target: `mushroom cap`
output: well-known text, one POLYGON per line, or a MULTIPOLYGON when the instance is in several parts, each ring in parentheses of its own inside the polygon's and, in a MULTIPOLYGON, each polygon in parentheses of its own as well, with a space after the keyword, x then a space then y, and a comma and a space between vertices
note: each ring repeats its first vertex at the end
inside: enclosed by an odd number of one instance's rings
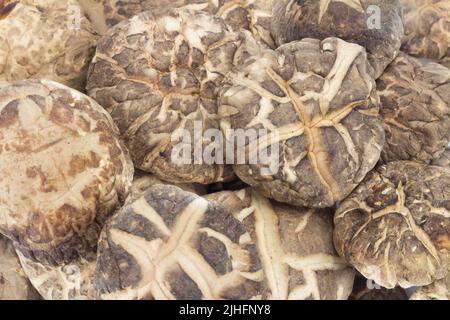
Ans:
POLYGON ((84 90, 88 66, 93 56, 98 38, 91 23, 81 14, 81 10, 76 0, 23 0, 19 1, 4 0, 0 2, 0 81, 14 81, 32 78, 38 79, 43 78, 56 81, 80 90, 84 90))
POLYGON ((243 224, 233 217, 225 207, 207 200, 174 186, 164 185, 154 185, 139 198, 132 203, 123 207, 105 226, 100 239, 95 280, 102 299, 247 299, 259 296, 258 283, 251 280, 258 275, 258 263, 254 247, 243 224))
POLYGON ((336 38, 330 38, 323 40, 307 39, 286 44, 275 50, 263 49, 242 62, 242 67, 228 77, 230 81, 221 92, 219 113, 222 127, 227 140, 233 142, 237 155, 247 155, 233 169, 240 179, 258 190, 265 196, 277 201, 305 207, 330 207, 347 196, 377 163, 384 141, 384 132, 381 118, 378 113, 378 99, 373 78, 369 75, 366 54, 362 47, 336 38), (238 134, 249 138, 244 144, 234 137, 238 134), (270 154, 269 160, 264 158, 270 154))
POLYGON ((435 59, 440 59, 446 57, 450 57, 450 2, 447 0, 400 0, 404 14, 405 37, 403 38, 402 51, 414 56, 435 59))
POLYGON ((195 11, 188 9, 163 10, 147 11, 117 25, 100 40, 89 72, 87 89, 90 95, 109 111, 117 124, 137 168, 154 174, 161 179, 175 183, 185 183, 192 182, 206 184, 226 180, 232 176, 230 167, 219 164, 206 162, 203 157, 199 165, 193 150, 198 150, 198 144, 205 153, 211 139, 203 138, 207 129, 216 129, 221 139, 217 114, 217 92, 222 84, 224 78, 233 66, 233 60, 243 38, 241 34, 229 31, 223 20, 201 11, 195 11), (179 146, 186 146, 191 149, 186 154, 192 158, 178 162, 173 159, 173 154, 179 155, 179 146))
POLYGON ((98 299, 98 292, 95 288, 94 283, 94 275, 96 259, 95 251, 91 251, 91 254, 86 254, 81 258, 70 263, 58 266, 52 266, 31 260, 25 256, 20 251, 16 251, 25 273, 35 288, 45 300, 94 300, 98 299))
POLYGON ((450 300, 450 274, 444 278, 436 281, 430 285, 422 287, 416 288, 416 291, 411 295, 410 300, 450 300))
POLYGON ((377 81, 377 87, 380 97, 380 113, 384 119, 386 135, 386 142, 382 151, 382 159, 386 162, 400 160, 408 160, 427 163, 441 154, 450 141, 450 69, 436 63, 421 61, 401 52, 394 61, 377 81))
POLYGON ((434 161, 430 164, 435 165, 450 168, 450 147, 447 147, 440 157, 434 160, 432 160, 434 161))
POLYGON ((105 34, 109 28, 144 11, 153 10, 160 8, 174 8, 187 7, 196 10, 201 10, 223 18, 226 22, 234 31, 247 30, 251 31, 255 36, 267 45, 271 47, 276 47, 270 32, 272 13, 272 7, 274 0, 78 0, 89 18, 94 24, 101 34, 105 34))
POLYGON ((333 228, 331 212, 325 209, 311 209, 291 206, 268 200, 251 188, 233 192, 227 191, 207 195, 206 199, 219 203, 232 211, 235 218, 243 222, 256 246, 263 275, 257 279, 261 284, 261 299, 292 300, 320 299, 325 300, 343 300, 347 299, 352 290, 355 271, 341 258, 337 254, 333 246, 333 228))
POLYGON ((41 298, 23 272, 19 259, 16 254, 13 245, 11 241, 1 235, 0 236, 0 300, 40 300, 41 298))
POLYGON ((404 34, 401 7, 398 0, 305 0, 301 1, 281 0, 274 3, 273 11, 272 33, 277 45, 307 38, 316 38, 321 40, 328 37, 336 37, 346 41, 359 44, 367 49, 369 62, 373 68, 373 74, 377 79, 383 71, 396 56, 400 50, 401 40, 404 34))
POLYGON ((372 281, 367 279, 360 275, 356 275, 353 290, 348 300, 409 300, 406 292, 402 287, 396 287, 392 289, 387 289, 379 286, 372 281))
POLYGON ((448 271, 448 259, 450 251, 450 169, 407 161, 396 161, 379 167, 370 173, 355 191, 340 204, 335 214, 334 242, 337 251, 364 276, 387 288, 393 288, 398 285, 404 288, 415 286, 424 286, 444 277, 448 271))
POLYGON ((105 219, 127 196, 133 177, 133 166, 127 152, 118 138, 118 131, 108 113, 92 99, 63 85, 48 80, 25 80, 10 84, 0 84, 0 183, 0 231, 15 242, 24 255, 36 261, 57 265, 69 262, 83 255, 84 251, 96 246, 98 234, 105 219))

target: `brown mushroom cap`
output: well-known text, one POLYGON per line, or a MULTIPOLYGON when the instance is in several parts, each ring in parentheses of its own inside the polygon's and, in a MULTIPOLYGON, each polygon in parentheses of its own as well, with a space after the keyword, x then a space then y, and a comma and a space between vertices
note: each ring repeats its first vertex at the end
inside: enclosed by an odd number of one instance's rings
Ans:
POLYGON ((387 289, 380 286, 375 283, 371 280, 369 280, 358 274, 355 278, 354 286, 351 294, 348 300, 408 300, 408 297, 404 289, 400 287, 396 287, 392 289, 387 289))
POLYGON ((94 101, 88 97, 63 85, 48 80, 25 80, 10 84, 0 84, 0 178, 0 231, 13 240, 25 256, 40 262, 57 265, 69 262, 83 255, 84 251, 95 247, 100 229, 105 219, 127 196, 133 176, 133 167, 126 150, 118 139, 118 131, 108 113, 94 101))
POLYGON ((450 300, 450 274, 443 279, 438 280, 431 284, 432 285, 417 288, 415 292, 411 295, 410 300, 450 300))
POLYGON ((251 31, 255 36, 270 47, 275 47, 273 39, 270 33, 270 29, 272 14, 272 5, 275 0, 78 0, 89 18, 94 24, 101 34, 105 34, 109 28, 124 20, 132 17, 144 11, 162 8, 173 8, 188 7, 195 10, 201 10, 223 18, 226 22, 234 31, 247 30, 251 31))
POLYGON ((434 161, 430 164, 435 165, 450 168, 450 147, 447 147, 440 157, 434 160, 432 160, 434 161))
POLYGON ((307 39, 283 45, 276 50, 262 49, 259 54, 249 56, 239 69, 228 77, 229 82, 221 93, 219 113, 221 117, 221 126, 228 141, 235 138, 228 135, 229 129, 242 130, 252 139, 249 130, 259 130, 259 137, 241 146, 234 140, 236 152, 247 155, 244 164, 236 164, 233 168, 241 180, 256 188, 264 195, 275 200, 294 205, 310 207, 328 207, 346 197, 375 165, 379 158, 384 140, 382 120, 378 113, 378 98, 375 91, 375 82, 369 73, 365 50, 360 46, 335 38, 323 40, 307 39), (270 165, 260 157, 260 153, 271 155, 270 165), (273 161, 274 155, 278 157, 278 161, 273 161), (276 147, 278 142, 279 155, 276 147))
POLYGON ((355 191, 341 203, 335 214, 334 242, 338 253, 348 261, 364 276, 387 288, 392 288, 398 285, 404 288, 427 285, 445 276, 448 271, 448 259, 450 251, 450 169, 436 166, 430 166, 408 161, 398 161, 381 166, 371 172, 355 191))
POLYGON ((194 151, 200 142, 205 152, 210 140, 202 138, 207 129, 219 129, 219 120, 217 116, 217 93, 225 76, 233 66, 233 59, 244 37, 240 34, 229 31, 223 20, 203 12, 186 9, 173 9, 158 11, 147 11, 114 27, 100 42, 89 72, 87 89, 90 95, 109 111, 117 124, 129 149, 136 167, 144 171, 152 173, 164 180, 176 183, 185 183, 192 182, 206 184, 225 180, 232 176, 230 167, 219 164, 210 164, 202 160, 200 165, 194 158, 194 151), (187 163, 179 163, 173 160, 172 153, 181 143, 191 147, 192 157, 187 163), (197 134, 203 135, 198 140, 197 134))
POLYGON ((380 114, 384 117, 386 136, 386 142, 383 148, 382 157, 384 162, 400 160, 408 160, 427 163, 441 154, 450 140, 450 69, 433 62, 420 61, 401 52, 394 61, 377 81, 377 88, 381 99, 380 114))
POLYGON ((333 232, 332 216, 328 210, 294 207, 270 201, 251 189, 244 189, 236 192, 225 191, 206 196, 207 199, 221 204, 231 211, 236 218, 244 223, 252 239, 256 245, 259 259, 261 263, 262 275, 256 280, 261 282, 261 298, 283 300, 289 299, 296 300, 316 299, 331 300, 347 299, 352 289, 355 272, 337 254, 333 246, 332 236, 333 232))
POLYGON ((88 67, 94 53, 98 38, 90 22, 81 14, 81 10, 76 0, 22 0, 18 1, 2 0, 0 4, 0 81, 14 81, 32 78, 43 78, 53 80, 62 83, 79 90, 84 90, 88 67))
POLYGON ((0 234, 0 300, 37 300, 42 299, 33 287, 28 279, 25 275, 20 264, 20 262, 15 252, 12 242, 0 234))
POLYGON ((402 51, 414 56, 435 59, 440 59, 445 57, 450 58, 450 2, 447 0, 400 0, 403 8, 404 14, 405 35, 403 39, 402 51))
POLYGON ((257 275, 258 265, 254 247, 243 224, 233 217, 224 206, 210 202, 192 193, 187 192, 175 186, 163 185, 154 185, 139 198, 129 205, 124 207, 107 223, 100 238, 96 274, 96 283, 102 299, 251 299, 259 294, 258 283, 252 280, 257 275))
POLYGON ((403 35, 403 28, 401 8, 399 0, 305 0, 301 1, 289 0, 281 0, 274 3, 273 11, 272 33, 278 45, 307 38, 316 38, 321 40, 330 37, 336 37, 363 46, 367 51, 370 64, 374 69, 373 74, 377 79, 399 52, 403 35))

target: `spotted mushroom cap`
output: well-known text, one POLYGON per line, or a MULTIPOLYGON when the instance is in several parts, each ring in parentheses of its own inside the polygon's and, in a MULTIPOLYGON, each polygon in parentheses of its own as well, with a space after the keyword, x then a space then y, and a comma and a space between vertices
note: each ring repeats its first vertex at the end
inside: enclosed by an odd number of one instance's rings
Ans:
POLYGON ((174 186, 164 185, 154 185, 133 203, 122 208, 105 226, 99 244, 96 274, 96 285, 103 299, 249 299, 259 296, 259 284, 251 279, 257 277, 258 263, 255 248, 243 224, 233 217, 228 209, 218 204, 210 202, 205 199, 174 186))
POLYGON ((450 140, 450 70, 436 63, 420 61, 403 53, 401 53, 387 69, 385 73, 377 81, 377 88, 381 99, 380 112, 384 119, 386 135, 386 141, 382 153, 382 159, 386 162, 400 160, 409 160, 427 163, 441 154, 450 140))
POLYGON ((407 161, 397 161, 379 167, 368 175, 365 180, 338 208, 335 214, 334 244, 338 253, 354 266, 364 276, 387 288, 392 288, 398 285, 404 288, 415 286, 424 286, 444 277, 448 271, 448 259, 450 251, 450 169, 407 161))
POLYGON ((203 12, 186 9, 173 9, 158 11, 147 11, 117 25, 100 41, 89 73, 87 89, 90 95, 109 111, 120 129, 122 136, 132 155, 135 166, 144 171, 149 172, 166 181, 187 183, 192 182, 206 184, 229 179, 233 176, 230 167, 209 162, 202 155, 207 152, 211 139, 207 138, 205 131, 219 128, 219 121, 217 115, 217 93, 225 76, 233 66, 233 59, 242 40, 242 35, 228 30, 223 20, 203 12), (199 141, 203 151, 194 153, 198 148, 199 141), (175 160, 173 155, 180 155, 181 161, 175 160))
POLYGON ((118 139, 118 131, 108 113, 90 98, 61 84, 45 80, 25 80, 10 84, 0 84, 0 178, 0 232, 12 239, 25 256, 36 261, 56 265, 72 261, 96 245, 99 232, 104 221, 108 216, 126 197, 132 181, 133 167, 126 150, 118 139))
POLYGON ((98 37, 91 24, 82 13, 76 0, 0 0, 0 81, 14 81, 32 78, 43 78, 50 79, 80 90, 84 89, 89 63, 93 56, 98 37))
POLYGON ((402 51, 414 56, 435 59, 440 59, 444 57, 450 57, 450 2, 447 0, 400 0, 404 13, 404 17, 405 35, 403 39, 402 51))
POLYGON ((35 288, 45 300, 94 300, 98 299, 98 292, 94 286, 94 275, 96 259, 95 251, 85 255, 81 258, 70 263, 58 266, 52 266, 34 261, 26 257, 19 251, 17 251, 22 266, 25 273, 35 288))
POLYGON ((104 34, 111 27, 120 22, 144 11, 153 10, 160 8, 173 8, 188 7, 194 10, 201 10, 220 17, 224 19, 229 26, 235 31, 239 31, 243 29, 251 31, 255 36, 266 44, 271 47, 275 46, 270 30, 272 14, 272 7, 274 0, 78 0, 90 19, 98 29, 100 33, 104 34))
POLYGON ((379 158, 384 139, 384 132, 381 118, 378 113, 378 98, 375 91, 375 82, 369 73, 365 50, 360 46, 335 38, 323 40, 307 39, 284 45, 275 50, 262 50, 261 54, 250 56, 239 70, 230 76, 230 80, 221 93, 219 113, 222 119, 221 126, 228 141, 232 141, 238 154, 245 155, 245 161, 235 164, 234 170, 241 180, 256 188, 265 196, 281 202, 308 207, 329 207, 346 197, 375 165, 379 158), (237 130, 243 130, 250 140, 240 144, 235 138, 237 130), (270 162, 260 155, 270 154, 270 162), (258 132, 252 139, 251 132, 258 132))
POLYGON ((244 189, 236 192, 226 191, 208 195, 207 199, 220 203, 232 211, 234 216, 244 223, 256 245, 261 266, 261 275, 257 280, 261 282, 263 299, 289 300, 304 300, 309 299, 336 300, 347 299, 352 290, 355 272, 345 261, 338 256, 333 246, 333 229, 331 212, 323 209, 310 209, 290 206, 270 201, 251 189, 244 189))
POLYGON ((278 45, 306 38, 316 38, 321 40, 328 37, 336 37, 365 47, 368 53, 369 62, 374 69, 373 74, 377 79, 386 67, 396 56, 400 49, 403 30, 401 7, 398 0, 281 0, 274 3, 273 11, 272 33, 278 45))
POLYGON ((11 241, 1 235, 0 236, 0 300, 39 300, 41 298, 28 279, 25 275, 23 271, 11 241))

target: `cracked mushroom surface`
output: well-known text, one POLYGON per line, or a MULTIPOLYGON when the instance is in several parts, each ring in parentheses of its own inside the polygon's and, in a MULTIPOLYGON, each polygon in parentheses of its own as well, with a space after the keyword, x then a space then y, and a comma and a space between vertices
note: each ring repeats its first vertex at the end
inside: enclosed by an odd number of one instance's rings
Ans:
POLYGON ((87 15, 97 28, 103 35, 107 30, 121 21, 128 19, 144 11, 153 10, 164 7, 172 8, 189 7, 195 10, 201 10, 219 17, 223 18, 230 27, 235 31, 239 31, 243 29, 251 31, 255 36, 267 45, 271 47, 276 47, 270 32, 272 13, 272 7, 274 0, 78 0, 85 11, 87 15))
POLYGON ((427 163, 440 156, 450 140, 450 69, 436 63, 420 61, 402 52, 387 69, 385 73, 377 81, 377 87, 380 97, 380 114, 384 117, 386 136, 386 142, 383 148, 382 155, 383 161, 409 160, 427 163))
POLYGON ((80 8, 76 0, 0 0, 0 81, 16 81, 31 78, 40 79, 44 78, 56 81, 80 90, 84 90, 89 63, 93 57, 98 37, 89 21, 80 12, 80 8))
POLYGON ((259 296, 259 284, 252 279, 258 276, 259 265, 255 248, 243 224, 233 217, 230 211, 225 207, 174 186, 162 185, 154 185, 133 203, 122 208, 107 224, 102 233, 99 243, 99 250, 95 280, 102 299, 147 299, 168 300, 230 299, 249 299, 259 296))
POLYGON ((11 241, 1 235, 0 236, 0 300, 39 300, 41 298, 23 272, 19 259, 16 254, 13 245, 11 241))
POLYGON ((321 40, 328 37, 336 37, 363 46, 367 50, 369 61, 374 70, 373 74, 377 79, 383 71, 396 56, 400 50, 401 42, 404 32, 403 28, 401 6, 397 0, 282 0, 274 2, 273 11, 272 33, 278 45, 306 38, 315 38, 321 40))
POLYGON ((111 113, 121 132, 123 138, 131 153, 135 166, 144 171, 152 173, 161 179, 175 183, 199 183, 206 184, 226 180, 232 177, 232 170, 227 166, 206 161, 200 152, 201 160, 195 154, 199 144, 205 153, 211 145, 212 139, 207 137, 206 131, 219 128, 219 120, 217 114, 217 94, 225 76, 233 66, 233 60, 244 35, 228 30, 223 20, 203 12, 186 9, 172 9, 174 10, 147 11, 114 27, 99 43, 96 54, 90 68, 87 87, 89 94, 111 113), (173 154, 179 155, 180 148, 187 151, 180 161, 173 159, 173 154))
POLYGON ((434 161, 430 164, 435 165, 450 168, 450 147, 447 147, 440 157, 434 160, 432 160, 434 161))
POLYGON ((402 51, 414 56, 433 59, 450 58, 450 2, 447 0, 400 0, 403 8, 404 14, 405 35, 403 39, 402 51))
POLYGON ((430 166, 408 161, 397 161, 379 167, 370 173, 357 189, 341 203, 335 214, 334 244, 338 253, 357 269, 361 274, 386 288, 393 288, 398 285, 404 288, 427 285, 446 276, 448 272, 448 260, 450 249, 450 169, 436 166, 430 166))
POLYGON ((248 138, 245 143, 234 143, 237 153, 246 155, 245 160, 233 166, 240 179, 259 190, 264 196, 289 204, 308 207, 329 207, 346 197, 375 165, 379 158, 384 140, 384 132, 379 111, 374 79, 369 75, 366 54, 362 47, 336 38, 323 40, 307 39, 286 44, 275 50, 265 49, 247 59, 239 70, 230 76, 230 80, 221 93, 219 112, 221 119, 221 126, 228 141, 233 141, 234 136, 226 133, 242 129, 248 138), (269 162, 264 155, 271 154, 269 162), (252 130, 258 131, 252 138, 252 130))
POLYGON ((94 286, 94 275, 96 259, 96 252, 93 250, 78 259, 67 264, 56 266, 52 266, 40 263, 26 257, 19 250, 17 253, 24 272, 30 281, 42 297, 46 300, 94 300, 98 299, 98 292, 94 286))
POLYGON ((126 150, 118 138, 118 131, 108 113, 92 99, 63 85, 48 80, 26 80, 8 84, 0 84, 0 167, 4 170, 0 171, 0 232, 15 242, 15 246, 27 257, 36 261, 51 265, 60 265, 76 259, 96 246, 98 235, 104 221, 127 196, 133 177, 133 166, 126 150))
POLYGON ((355 272, 343 259, 338 256, 333 246, 333 228, 331 212, 325 209, 310 209, 290 206, 268 200, 252 189, 244 189, 236 192, 225 191, 205 196, 209 200, 218 202, 233 212, 235 218, 243 222, 256 246, 261 267, 260 276, 254 280, 261 282, 261 299, 290 300, 346 300, 352 291, 355 272))

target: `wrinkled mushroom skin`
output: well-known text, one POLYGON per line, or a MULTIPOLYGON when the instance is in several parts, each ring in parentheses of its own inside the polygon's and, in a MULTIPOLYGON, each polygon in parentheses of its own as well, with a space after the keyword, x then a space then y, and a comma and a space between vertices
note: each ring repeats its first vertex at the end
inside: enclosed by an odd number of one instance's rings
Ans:
POLYGON ((420 61, 401 52, 377 82, 377 87, 380 97, 380 114, 384 117, 386 136, 386 142, 383 148, 382 157, 384 162, 400 160, 410 160, 429 164, 432 159, 438 158, 447 145, 450 139, 450 69, 435 63, 420 61))
POLYGON ((226 191, 216 193, 206 196, 207 199, 221 204, 233 212, 234 217, 244 223, 256 247, 262 270, 262 276, 257 279, 261 282, 261 299, 290 300, 334 300, 347 299, 352 289, 355 272, 337 254, 333 246, 332 234, 333 232, 332 217, 327 209, 310 209, 290 206, 270 201, 251 189, 246 189, 234 192, 226 191))
POLYGON ((89 63, 93 56, 98 37, 91 24, 81 12, 80 8, 76 0, 20 0, 16 1, 2 0, 0 4, 0 80, 7 81, 16 81, 30 78, 39 79, 50 79, 80 90, 84 90, 89 63))
POLYGON ((120 22, 144 11, 150 11, 162 8, 173 8, 188 7, 195 10, 200 10, 223 18, 226 22, 234 31, 247 30, 251 31, 257 38, 270 47, 275 47, 273 39, 270 33, 273 0, 78 0, 87 15, 97 28, 101 34, 105 34, 108 29, 120 22))
POLYGON ((442 153, 440 157, 432 161, 434 162, 430 163, 433 165, 445 167, 450 168, 450 147, 447 147, 445 151, 442 153))
POLYGON ((405 35, 403 39, 402 51, 414 56, 433 59, 440 59, 445 57, 450 58, 450 2, 447 0, 400 0, 403 8, 404 14, 405 35))
POLYGON ((195 164, 193 155, 199 139, 205 149, 210 141, 194 135, 203 134, 207 129, 219 129, 219 121, 217 115, 217 93, 225 76, 233 66, 233 59, 243 36, 237 33, 229 31, 223 20, 203 12, 184 9, 174 9, 165 11, 147 11, 114 27, 99 43, 96 54, 90 68, 87 88, 89 95, 109 111, 120 129, 123 138, 131 153, 135 166, 144 171, 152 173, 163 180, 175 183, 200 183, 205 184, 227 180, 233 177, 231 168, 220 164, 208 164, 201 159, 202 164, 195 164), (191 147, 192 157, 183 163, 176 162, 171 155, 175 147, 179 147, 183 142, 191 147))
POLYGON ((126 150, 118 139, 118 131, 108 113, 94 101, 81 93, 60 84, 45 80, 26 80, 15 83, 0 85, 0 176, 0 232, 12 239, 25 256, 36 261, 54 265, 58 265, 72 261, 95 247, 102 224, 112 211, 124 201, 131 185, 134 170, 126 150))
POLYGON ((21 267, 19 259, 15 252, 12 242, 0 234, 0 300, 40 300, 41 298, 25 275, 21 267))
POLYGON ((444 277, 448 271, 448 260, 450 249, 450 204, 449 200, 450 188, 450 169, 436 166, 430 166, 408 161, 398 161, 379 167, 366 177, 364 181, 338 208, 335 214, 334 242, 338 253, 354 266, 364 276, 387 288, 392 288, 398 285, 404 288, 415 286, 424 286, 444 277))
POLYGON ((179 299, 250 299, 259 295, 259 284, 252 280, 258 276, 259 262, 249 236, 243 224, 233 217, 228 209, 216 203, 210 202, 192 193, 187 192, 177 187, 165 185, 154 185, 139 198, 132 203, 122 208, 106 225, 101 235, 95 277, 95 283, 100 292, 102 299, 179 299))
POLYGON ((273 13, 272 33, 278 45, 296 40, 307 38, 323 39, 329 37, 335 37, 358 44, 366 48, 370 64, 374 69, 373 74, 377 79, 386 67, 396 56, 400 49, 403 30, 401 8, 398 0, 338 0, 283 0, 274 2, 273 13), (379 26, 376 20, 380 18, 379 26))
POLYGON ((410 298, 410 300, 450 300, 450 274, 443 279, 435 281, 434 283, 428 286, 421 287, 417 288, 410 298))
POLYGON ((17 251, 22 266, 25 273, 35 288, 45 300, 94 300, 98 299, 98 292, 94 286, 94 275, 96 259, 95 251, 92 251, 81 258, 70 263, 60 266, 51 266, 34 261, 26 257, 19 251, 17 251))
MULTIPOLYGON (((279 143, 277 163, 265 164, 264 159, 251 162, 251 157, 246 157, 245 164, 235 164, 234 170, 240 179, 258 190, 265 196, 277 201, 299 206, 325 208, 346 197, 375 165, 378 160, 384 140, 384 132, 381 118, 378 113, 378 97, 375 91, 375 82, 368 72, 366 53, 362 47, 336 38, 323 40, 307 39, 283 45, 276 50, 264 49, 258 54, 249 57, 238 71, 229 76, 230 80, 221 92, 219 113, 221 117, 221 126, 228 140, 227 129, 266 129, 257 140, 258 149, 265 148, 268 154, 278 151, 274 143, 279 143)), ((247 143, 243 146, 235 145, 236 150, 241 154, 256 155, 256 143, 247 143)))

